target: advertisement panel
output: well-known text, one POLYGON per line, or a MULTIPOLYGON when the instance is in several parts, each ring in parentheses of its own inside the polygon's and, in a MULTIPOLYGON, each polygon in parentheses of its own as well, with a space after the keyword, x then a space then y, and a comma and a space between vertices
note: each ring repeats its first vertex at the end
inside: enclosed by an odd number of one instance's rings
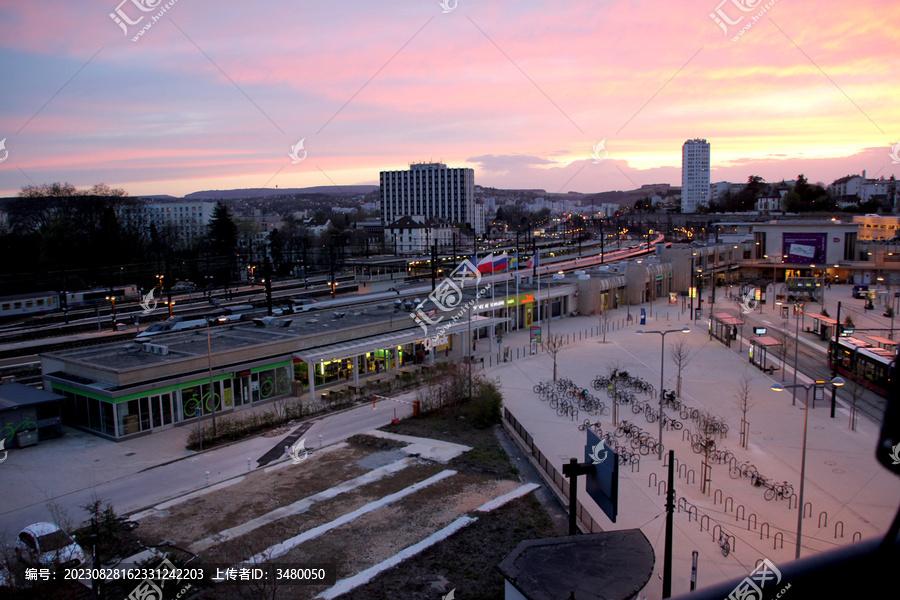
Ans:
POLYGON ((808 263, 812 264, 825 262, 826 256, 826 233, 785 233, 783 236, 783 253, 786 257, 785 262, 793 264, 804 263, 808 263))

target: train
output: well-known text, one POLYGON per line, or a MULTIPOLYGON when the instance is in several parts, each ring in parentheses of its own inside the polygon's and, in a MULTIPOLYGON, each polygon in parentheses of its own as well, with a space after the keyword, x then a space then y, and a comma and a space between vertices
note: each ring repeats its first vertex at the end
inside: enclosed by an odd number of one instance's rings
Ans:
POLYGON ((140 289, 137 285, 129 284, 110 288, 97 288, 89 290, 62 293, 55 291, 34 292, 0 297, 0 319, 36 315, 55 312, 65 307, 69 309, 94 305, 105 301, 110 295, 118 300, 132 300, 141 298, 140 289))
POLYGON ((895 368, 895 361, 896 355, 892 351, 875 346, 865 341, 851 337, 842 337, 836 342, 832 340, 829 347, 828 360, 829 367, 835 368, 840 375, 858 382, 870 389, 883 396, 887 396, 895 368))

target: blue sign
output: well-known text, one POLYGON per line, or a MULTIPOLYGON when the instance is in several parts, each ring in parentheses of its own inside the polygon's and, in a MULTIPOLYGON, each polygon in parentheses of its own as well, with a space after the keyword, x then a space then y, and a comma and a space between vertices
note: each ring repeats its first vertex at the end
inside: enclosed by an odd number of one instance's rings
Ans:
POLYGON ((646 312, 644 308, 641 308, 641 315, 640 324, 642 325, 646 325, 646 312))
POLYGON ((587 429, 587 444, 585 448, 585 460, 589 465, 593 463, 594 468, 586 477, 586 490, 589 495, 614 524, 616 520, 618 503, 618 487, 619 465, 618 455, 613 449, 606 445, 594 431, 587 429))

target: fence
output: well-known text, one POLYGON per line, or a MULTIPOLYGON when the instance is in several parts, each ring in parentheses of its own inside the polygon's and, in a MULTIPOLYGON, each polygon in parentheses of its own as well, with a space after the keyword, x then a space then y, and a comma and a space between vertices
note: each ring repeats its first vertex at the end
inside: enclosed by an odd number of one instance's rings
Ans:
MULTIPOLYGON (((534 443, 533 438, 509 411, 504 406, 504 420, 506 424, 519 438, 516 442, 521 446, 523 450, 532 455, 534 461, 540 469, 542 477, 549 483, 553 484, 558 495, 565 499, 567 506, 569 499, 569 480, 557 470, 554 466, 541 452, 534 443)), ((604 531, 585 509, 581 502, 576 502, 576 517, 585 533, 594 533, 604 531)))

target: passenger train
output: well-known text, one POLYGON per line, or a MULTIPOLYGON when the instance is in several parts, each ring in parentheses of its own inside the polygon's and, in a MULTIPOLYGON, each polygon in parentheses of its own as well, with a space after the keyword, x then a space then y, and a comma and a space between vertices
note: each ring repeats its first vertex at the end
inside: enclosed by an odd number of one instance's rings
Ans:
POLYGON ((138 286, 130 284, 111 288, 103 288, 65 293, 66 303, 62 302, 63 294, 55 291, 35 292, 0 297, 0 319, 49 313, 58 311, 67 305, 69 309, 87 306, 92 306, 101 302, 106 302, 107 296, 112 296, 119 300, 126 300, 139 299, 141 295, 138 286))

